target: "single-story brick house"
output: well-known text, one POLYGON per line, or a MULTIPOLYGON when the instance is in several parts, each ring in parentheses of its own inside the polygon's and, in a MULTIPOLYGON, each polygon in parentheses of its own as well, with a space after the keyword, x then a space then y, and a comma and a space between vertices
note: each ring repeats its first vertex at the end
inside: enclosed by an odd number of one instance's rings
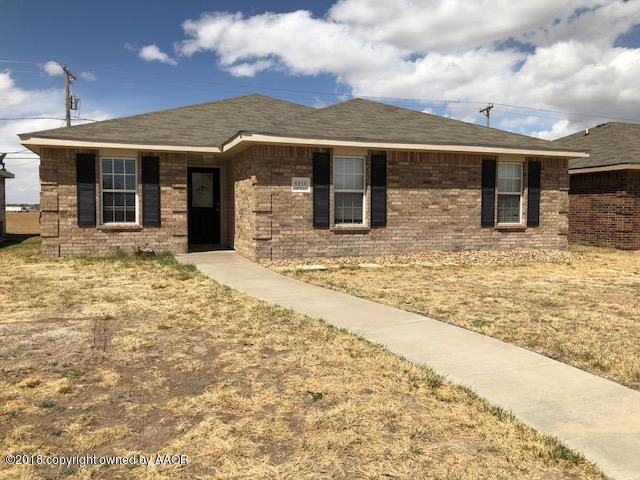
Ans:
POLYGON ((3 240, 6 234, 6 209, 5 186, 5 179, 9 179, 14 178, 14 175, 6 170, 4 163, 0 163, 0 241, 3 240))
POLYGON ((119 248, 129 251, 145 247, 177 253, 225 245, 254 260, 318 256, 344 256, 406 253, 429 249, 565 248, 567 244, 568 161, 587 154, 543 140, 357 98, 318 110, 256 94, 214 102, 58 129, 19 135, 23 145, 40 155, 43 252, 47 255, 104 254, 119 248))
POLYGON ((569 242, 574 243, 623 249, 640 249, 640 124, 611 122, 587 129, 557 140, 553 142, 559 146, 589 151, 589 159, 577 159, 569 161, 570 185, 569 242))

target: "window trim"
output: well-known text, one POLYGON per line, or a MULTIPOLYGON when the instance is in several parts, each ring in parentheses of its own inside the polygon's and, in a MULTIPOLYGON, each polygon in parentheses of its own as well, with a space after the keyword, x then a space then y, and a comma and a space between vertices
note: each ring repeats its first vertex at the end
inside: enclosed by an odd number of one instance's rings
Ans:
POLYGON ((138 193, 139 183, 139 174, 138 170, 139 166, 139 159, 136 157, 128 157, 108 155, 104 155, 100 157, 99 167, 100 165, 99 186, 99 215, 100 221, 99 225, 104 226, 140 226, 140 197, 138 193), (103 160, 134 160, 135 180, 135 190, 104 189, 103 186, 103 160), (135 197, 135 222, 105 222, 103 206, 105 192, 128 193, 134 193, 135 197))
POLYGON ((502 161, 498 160, 496 167, 495 196, 496 194, 495 203, 495 211, 496 227, 505 226, 520 226, 524 225, 523 217, 524 175, 524 163, 516 161, 502 161), (500 175, 499 177, 500 165, 520 165, 520 184, 519 193, 509 192, 500 192, 499 185, 500 175), (499 217, 499 195, 519 195, 519 220, 516 222, 500 222, 499 217))
POLYGON ((361 155, 333 155, 332 164, 332 187, 331 202, 333 207, 332 212, 331 224, 336 227, 342 228, 367 226, 367 212, 366 208, 367 200, 367 156, 361 155), (363 186, 362 190, 346 189, 336 189, 336 177, 337 173, 336 168, 336 159, 353 159, 362 160, 363 164, 363 186), (355 193, 362 194, 362 223, 338 223, 335 221, 336 213, 336 193, 355 193))

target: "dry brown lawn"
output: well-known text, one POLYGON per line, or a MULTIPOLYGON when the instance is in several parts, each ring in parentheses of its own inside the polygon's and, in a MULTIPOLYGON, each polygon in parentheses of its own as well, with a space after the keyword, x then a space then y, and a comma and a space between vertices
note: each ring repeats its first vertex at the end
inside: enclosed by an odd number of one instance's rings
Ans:
POLYGON ((39 221, 39 212, 30 212, 26 213, 18 212, 6 212, 6 230, 8 234, 39 234, 40 230, 39 221))
POLYGON ((187 454, 190 463, 183 466, 93 466, 64 469, 42 466, 8 466, 0 461, 0 478, 193 478, 496 479, 603 479, 603 475, 578 455, 487 404, 468 391, 359 338, 293 312, 268 305, 221 286, 186 267, 177 266, 172 257, 46 260, 38 254, 38 239, 0 249, 0 268, 4 285, 0 292, 0 368, 0 454, 14 453, 52 455, 187 454))
MULTIPOLYGON (((640 253, 581 247, 573 247, 570 252, 457 252, 453 253, 429 252, 416 256, 377 259, 385 268, 358 268, 356 259, 306 260, 306 264, 324 262, 333 267, 326 271, 289 270, 289 274, 302 280, 427 315, 525 347, 640 390, 640 253)), ((279 267, 288 266, 286 262, 275 265, 279 267)), ((290 268, 296 262, 287 262, 290 268)))

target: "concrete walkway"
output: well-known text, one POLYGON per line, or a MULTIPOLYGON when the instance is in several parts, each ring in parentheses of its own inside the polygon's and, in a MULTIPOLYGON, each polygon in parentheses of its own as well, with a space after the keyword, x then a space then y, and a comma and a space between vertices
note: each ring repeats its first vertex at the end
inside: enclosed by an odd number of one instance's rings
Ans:
POLYGON ((419 315, 308 284, 277 274, 230 251, 181 254, 178 261, 196 265, 199 270, 216 281, 260 299, 289 308, 314 318, 322 319, 339 328, 345 328, 371 341, 385 345, 388 349, 418 364, 424 364, 456 383, 465 385, 493 404, 501 407, 542 432, 555 436, 599 465, 608 475, 621 480, 640 480, 640 393, 615 383, 532 352, 477 333, 419 315))

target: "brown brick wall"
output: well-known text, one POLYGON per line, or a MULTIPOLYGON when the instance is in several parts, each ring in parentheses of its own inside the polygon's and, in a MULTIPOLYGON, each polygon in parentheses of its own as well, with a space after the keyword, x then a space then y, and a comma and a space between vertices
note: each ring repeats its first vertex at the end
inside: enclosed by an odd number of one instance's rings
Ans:
MULTIPOLYGON (((247 232, 243 241, 249 241, 251 234, 255 243, 254 254, 246 255, 258 259, 322 256, 355 256, 406 253, 429 249, 567 248, 568 177, 566 160, 543 159, 540 227, 515 230, 480 228, 481 161, 483 157, 475 155, 413 152, 388 152, 388 226, 358 232, 337 230, 334 226, 329 230, 319 230, 312 227, 312 193, 291 193, 291 177, 311 177, 313 147, 255 146, 241 154, 245 193, 240 198, 236 190, 236 222, 244 221, 240 208, 248 209, 247 204, 254 202, 254 224, 245 218, 247 232), (245 171, 249 162, 250 172, 245 171)), ((254 245, 238 248, 240 232, 236 223, 236 249, 245 256, 254 245)), ((525 165, 525 188, 523 209, 526 213, 526 169, 525 165)))
MULTIPOLYGON (((221 166, 223 181, 223 243, 233 246, 241 254, 253 260, 317 256, 373 255, 412 252, 428 249, 565 248, 567 243, 568 180, 566 161, 555 159, 542 159, 541 227, 506 230, 480 227, 480 188, 482 155, 403 152, 388 152, 388 226, 381 228, 343 231, 332 225, 330 230, 315 230, 312 225, 312 193, 291 193, 291 180, 294 176, 311 177, 312 153, 327 149, 286 146, 255 146, 227 160, 179 153, 161 153, 161 226, 156 228, 141 227, 114 229, 110 226, 82 227, 77 226, 75 154, 79 151, 71 149, 44 149, 40 158, 43 252, 50 256, 90 254, 103 255, 118 249, 128 251, 147 246, 157 251, 185 252, 187 248, 187 166, 221 166)), ((100 216, 100 194, 97 188, 98 221, 100 216)), ((522 207, 526 213, 526 187, 522 207)), ((367 161, 367 177, 371 172, 367 161)))
POLYGON ((255 236, 256 214, 254 211, 256 200, 256 165, 253 164, 251 156, 248 151, 246 151, 236 156, 230 163, 231 177, 233 185, 233 229, 234 233, 233 246, 237 252, 246 257, 255 260, 256 258, 256 243, 255 236))
MULTIPOLYGON (((187 247, 186 171, 187 159, 186 154, 170 153, 160 153, 161 210, 161 227, 121 227, 114 229, 108 226, 100 226, 100 194, 97 188, 96 196, 98 227, 79 227, 77 223, 77 200, 75 156, 80 150, 47 148, 41 152, 40 178, 41 182, 41 229, 43 254, 52 257, 74 255, 105 255, 120 249, 129 253, 139 247, 148 247, 158 251, 185 252, 187 247)), ((99 177, 98 152, 82 150, 87 153, 96 153, 96 177, 99 177)), ((140 179, 140 162, 138 162, 138 179, 140 179)), ((140 185, 138 185, 138 197, 141 198, 140 185)), ((140 152, 140 157, 146 153, 140 152)))
POLYGON ((625 249, 640 249, 640 170, 618 170, 620 171, 596 172, 571 175, 570 190, 569 238, 570 243, 625 249))

